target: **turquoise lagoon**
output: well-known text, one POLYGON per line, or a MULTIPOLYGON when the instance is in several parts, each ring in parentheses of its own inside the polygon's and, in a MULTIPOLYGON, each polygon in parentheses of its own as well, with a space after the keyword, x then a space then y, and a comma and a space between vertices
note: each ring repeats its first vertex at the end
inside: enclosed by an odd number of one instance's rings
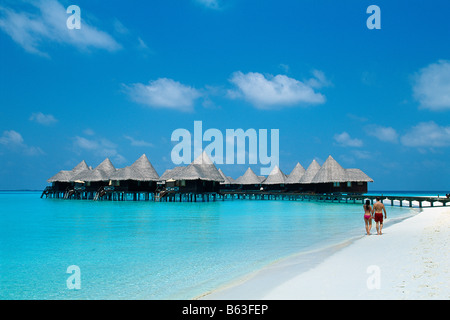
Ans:
MULTIPOLYGON (((361 204, 346 204, 291 201, 242 200, 195 203, 120 202, 49 199, 40 199, 40 192, 0 192, 0 299, 191 299, 222 286, 278 260, 298 253, 325 248, 364 236, 363 212, 361 204), (68 289, 67 279, 72 275, 66 271, 72 265, 79 266, 81 289, 68 289)), ((418 209, 388 207, 388 223, 394 223, 417 213, 418 209)))

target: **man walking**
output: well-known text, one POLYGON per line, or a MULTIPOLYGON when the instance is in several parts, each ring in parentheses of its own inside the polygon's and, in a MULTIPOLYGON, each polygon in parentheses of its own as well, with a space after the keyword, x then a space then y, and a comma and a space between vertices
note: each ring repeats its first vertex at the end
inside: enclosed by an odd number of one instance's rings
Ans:
POLYGON ((382 234, 383 220, 383 210, 384 212, 384 219, 388 218, 387 217, 386 210, 384 204, 381 202, 379 197, 377 197, 376 200, 377 202, 373 205, 372 214, 376 223, 377 234, 380 235, 382 234))

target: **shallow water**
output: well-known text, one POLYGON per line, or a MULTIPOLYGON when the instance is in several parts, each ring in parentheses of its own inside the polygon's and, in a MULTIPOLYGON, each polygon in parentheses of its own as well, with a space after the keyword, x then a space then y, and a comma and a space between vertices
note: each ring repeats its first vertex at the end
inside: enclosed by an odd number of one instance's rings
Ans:
MULTIPOLYGON (((0 192, 0 299, 189 299, 218 287, 281 258, 297 253, 329 246, 365 234, 362 204, 347 204, 288 201, 241 200, 200 203, 111 202, 50 199, 40 199, 40 192, 0 192), (65 272, 70 265, 77 265, 81 272, 80 278, 81 290, 69 290, 66 281, 72 275, 65 272)), ((392 222, 414 214, 414 209, 387 206, 388 218, 392 222)))

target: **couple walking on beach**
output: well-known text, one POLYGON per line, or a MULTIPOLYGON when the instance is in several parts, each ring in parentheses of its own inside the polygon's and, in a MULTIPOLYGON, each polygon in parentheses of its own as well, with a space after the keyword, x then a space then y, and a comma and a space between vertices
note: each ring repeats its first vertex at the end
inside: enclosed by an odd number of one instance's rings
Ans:
POLYGON ((366 200, 364 206, 364 218, 367 235, 371 235, 370 231, 372 227, 372 219, 374 219, 376 223, 377 234, 380 235, 382 234, 383 220, 383 210, 384 212, 384 219, 387 219, 386 210, 384 204, 381 202, 379 196, 376 199, 377 202, 373 205, 373 209, 370 204, 370 200, 366 200))

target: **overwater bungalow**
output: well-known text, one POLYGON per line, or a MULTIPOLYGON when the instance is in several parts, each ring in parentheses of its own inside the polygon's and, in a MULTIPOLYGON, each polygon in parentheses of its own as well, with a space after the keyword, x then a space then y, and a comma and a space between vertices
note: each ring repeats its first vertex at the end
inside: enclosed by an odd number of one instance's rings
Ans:
POLYGON ((285 180, 285 186, 287 191, 299 191, 300 189, 300 180, 305 173, 306 170, 304 168, 300 163, 297 163, 293 170, 291 172, 287 177, 285 180))
POLYGON ((345 169, 330 155, 311 181, 313 188, 316 193, 367 193, 367 182, 372 182, 374 181, 359 169, 345 169))
POLYGON ((235 184, 238 185, 239 190, 243 190, 247 191, 252 190, 259 191, 261 187, 261 185, 264 180, 260 177, 257 176, 250 167, 249 167, 244 174, 235 180, 235 184))
POLYGON ((95 169, 91 170, 83 170, 78 173, 72 177, 74 183, 76 181, 84 184, 84 190, 87 192, 96 192, 102 187, 109 185, 110 177, 116 170, 116 169, 108 157, 103 162, 98 165, 95 169))
POLYGON ((46 181, 52 184, 51 188, 45 189, 51 191, 55 193, 63 193, 74 188, 75 184, 75 180, 72 178, 79 173, 86 170, 90 170, 90 169, 84 160, 83 160, 71 170, 62 170, 55 175, 46 181))
POLYGON ((62 170, 48 180, 53 185, 46 188, 42 195, 59 198, 64 194, 64 198, 124 200, 131 194, 134 200, 139 200, 142 194, 146 200, 155 199, 160 200, 169 194, 171 199, 189 199, 185 201, 196 201, 196 199, 215 199, 217 194, 233 198, 233 193, 238 194, 249 192, 255 197, 255 192, 263 191, 259 196, 278 194, 290 196, 297 194, 358 194, 367 193, 368 183, 374 181, 359 169, 345 169, 330 155, 321 167, 314 159, 306 170, 298 163, 287 177, 277 165, 267 177, 256 175, 250 167, 244 174, 235 180, 225 175, 222 170, 218 170, 207 154, 204 152, 187 166, 180 166, 165 171, 160 178, 145 154, 138 159, 131 165, 117 170, 108 158, 94 169, 88 167, 84 160, 71 170, 62 170))
POLYGON ((179 167, 175 167, 172 169, 168 169, 160 176, 158 184, 164 186, 168 180, 173 180, 172 177, 176 175, 180 172, 186 167, 184 166, 177 166, 179 167))
POLYGON ((220 190, 226 191, 235 190, 238 186, 233 178, 229 176, 226 176, 221 169, 218 169, 218 170, 222 177, 224 181, 222 182, 220 182, 220 190))
POLYGON ((346 179, 347 181, 346 185, 342 186, 342 192, 349 193, 367 193, 368 191, 368 182, 373 182, 373 179, 371 178, 362 171, 359 169, 345 169, 346 171, 346 179))
POLYGON ((271 172, 263 182, 262 181, 262 186, 264 191, 285 191, 285 185, 287 177, 280 169, 278 166, 275 166, 271 172))
POLYGON ((171 170, 167 170, 160 178, 160 185, 164 185, 167 191, 173 191, 181 193, 205 193, 220 192, 220 183, 225 181, 222 176, 207 154, 204 152, 189 165, 184 167, 177 167, 171 170))
POLYGON ((116 191, 145 192, 154 192, 157 187, 157 182, 160 179, 158 174, 150 162, 145 154, 135 161, 132 165, 117 170, 109 176, 111 182, 110 185, 112 185, 116 191))
POLYGON ((308 167, 305 172, 301 177, 299 181, 299 187, 298 191, 303 192, 314 192, 314 187, 313 189, 312 181, 317 173, 320 169, 321 167, 318 162, 314 159, 308 167))

